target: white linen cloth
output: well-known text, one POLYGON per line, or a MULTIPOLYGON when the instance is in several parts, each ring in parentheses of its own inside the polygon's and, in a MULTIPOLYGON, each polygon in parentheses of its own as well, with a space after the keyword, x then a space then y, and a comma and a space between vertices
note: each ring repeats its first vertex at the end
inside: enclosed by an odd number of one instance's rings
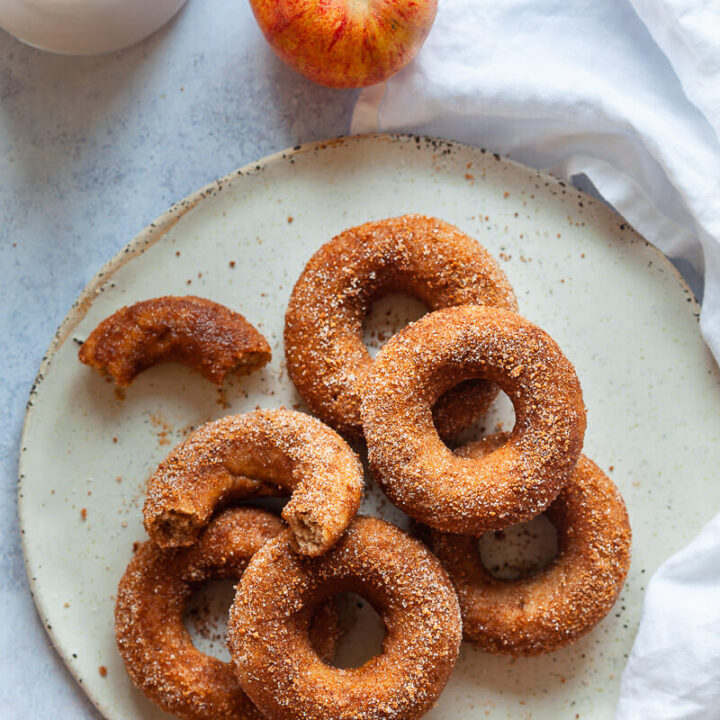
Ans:
MULTIPOLYGON (((705 276, 701 329, 716 359, 720 360, 720 0, 501 0, 441 0, 435 25, 418 58, 386 83, 363 90, 354 111, 351 132, 410 131, 478 144, 587 187, 587 181, 647 239, 673 259, 691 281, 705 276)), ((623 678, 616 720, 679 720, 720 718, 720 516, 687 548, 662 566, 649 584, 640 629, 623 678)))

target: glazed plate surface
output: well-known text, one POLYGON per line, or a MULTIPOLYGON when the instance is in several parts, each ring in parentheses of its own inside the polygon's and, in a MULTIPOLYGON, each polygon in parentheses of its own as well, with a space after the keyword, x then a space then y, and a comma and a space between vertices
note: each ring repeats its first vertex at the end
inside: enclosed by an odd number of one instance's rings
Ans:
MULTIPOLYGON (((607 719, 614 713, 620 677, 638 626, 646 581, 665 559, 689 542, 720 508, 720 412, 719 373, 699 333, 696 301, 670 264, 609 209, 562 182, 479 149, 443 141, 402 136, 368 136, 304 146, 257 162, 184 199, 140 234, 98 273, 72 308, 49 348, 30 398, 22 446, 19 503, 25 557, 35 601, 56 649, 97 707, 110 720, 168 718, 132 687, 114 644, 113 613, 115 590, 136 542, 146 539, 140 516, 146 479, 163 456, 193 428, 207 420, 255 408, 304 407, 285 372, 282 338, 284 312, 292 286, 314 250, 341 230, 361 222, 414 212, 442 217, 478 239, 499 261, 517 292, 521 313, 551 333, 577 368, 589 413, 584 452, 610 474, 626 499, 634 535, 632 568, 621 597, 610 615, 576 645, 544 657, 518 660, 484 654, 464 644, 455 672, 430 718, 607 719), (229 381, 221 392, 195 372, 177 365, 159 366, 144 373, 122 393, 77 360, 77 348, 99 321, 125 304, 165 294, 205 296, 240 311, 264 333, 273 347, 273 362, 254 375, 229 381)), ((418 309, 410 301, 394 298, 379 302, 366 332, 367 344, 376 347, 418 309)), ((372 620, 360 612, 342 651, 351 660, 374 635, 361 627, 372 620)), ((369 479, 364 511, 404 522, 369 479)), ((501 400, 483 425, 487 431, 513 423, 508 403, 501 400)), ((219 631, 204 632, 191 624, 201 647, 223 654, 219 631)))

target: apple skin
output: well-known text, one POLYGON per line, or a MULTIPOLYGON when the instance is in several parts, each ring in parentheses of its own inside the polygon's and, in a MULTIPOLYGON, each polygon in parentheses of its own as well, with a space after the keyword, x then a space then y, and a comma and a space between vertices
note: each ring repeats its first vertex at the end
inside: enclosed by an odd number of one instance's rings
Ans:
POLYGON ((436 16, 437 0, 250 0, 250 4, 263 34, 277 55, 290 66, 316 83, 335 88, 362 87, 382 82, 409 62, 419 50, 428 34, 436 16))

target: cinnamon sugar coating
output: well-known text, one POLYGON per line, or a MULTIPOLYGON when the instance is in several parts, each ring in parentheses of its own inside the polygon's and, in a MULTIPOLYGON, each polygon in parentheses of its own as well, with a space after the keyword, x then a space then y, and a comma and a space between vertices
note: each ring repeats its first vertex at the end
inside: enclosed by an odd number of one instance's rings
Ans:
MULTIPOLYGON (((557 530, 558 553, 551 565, 533 576, 513 581, 495 579, 482 565, 476 537, 428 532, 427 542, 446 567, 457 589, 463 620, 463 635, 479 649, 494 653, 531 656, 556 650, 571 643, 590 630, 610 611, 623 586, 630 564, 631 529, 624 501, 612 481, 591 461, 582 455, 571 480, 545 512, 557 530)), ((508 438, 505 434, 484 439, 459 451, 464 457, 483 457, 508 438)))
MULTIPOLYGON (((239 686, 230 664, 204 654, 195 648, 183 624, 183 613, 194 586, 212 578, 239 579, 251 557, 269 540, 282 531, 283 525, 277 517, 265 511, 251 508, 228 509, 211 523, 193 548, 178 550, 162 550, 149 541, 140 546, 119 584, 115 613, 115 628, 117 645, 133 683, 152 701, 184 720, 262 720, 262 716, 239 686)), ((337 614, 333 604, 325 604, 312 620, 312 643, 323 657, 332 657, 339 635, 337 614)))
MULTIPOLYGON (((491 255, 474 239, 442 220, 421 215, 406 215, 401 217, 367 223, 343 232, 321 247, 308 262, 292 293, 286 314, 284 338, 288 373, 301 395, 319 417, 342 433, 357 436, 362 434, 360 417, 361 385, 373 362, 362 341, 362 324, 376 299, 393 292, 403 292, 418 298, 431 310, 457 305, 476 304, 518 309, 514 293, 505 275, 491 255)), ((435 421, 441 436, 449 438, 466 428, 490 406, 498 389, 488 382, 474 380, 438 399, 435 409, 435 421)))
POLYGON ((547 508, 570 478, 582 448, 586 419, 580 384, 573 367, 547 333, 515 313, 503 309, 475 306, 463 306, 440 310, 427 315, 394 336, 379 353, 364 387, 362 417, 370 466, 378 482, 392 502, 418 521, 441 531, 476 535, 530 519, 547 508), (450 385, 478 376, 496 383, 507 393, 515 409, 516 423, 506 443, 484 458, 456 457, 439 437, 433 423, 431 408, 437 399, 450 385))
POLYGON ((220 385, 228 373, 248 374, 267 363, 271 358, 271 349, 264 337, 240 314, 207 299, 192 296, 182 297, 167 296, 143 301, 122 308, 101 322, 88 337, 79 350, 79 359, 84 363, 112 377, 119 386, 128 386, 140 372, 161 362, 178 362, 195 369, 212 382, 220 385))
POLYGON ((230 614, 228 641, 235 671, 242 687, 269 720, 415 720, 431 709, 454 667, 461 637, 461 621, 455 592, 441 564, 422 544, 383 520, 359 516, 334 548, 322 558, 306 558, 294 553, 287 531, 266 545, 252 560, 239 584, 230 614), (385 623, 386 631, 382 652, 357 669, 338 669, 325 664, 307 641, 308 617, 316 605, 337 593, 356 592, 370 601, 385 623))
POLYGON ((363 471, 357 456, 337 433, 311 416, 291 410, 259 410, 243 415, 228 416, 206 424, 194 432, 165 458, 150 479, 143 511, 145 528, 152 539, 162 547, 190 545, 218 508, 240 498, 292 494, 281 514, 290 527, 296 549, 303 554, 316 555, 323 553, 337 541, 357 512, 364 487, 363 471))

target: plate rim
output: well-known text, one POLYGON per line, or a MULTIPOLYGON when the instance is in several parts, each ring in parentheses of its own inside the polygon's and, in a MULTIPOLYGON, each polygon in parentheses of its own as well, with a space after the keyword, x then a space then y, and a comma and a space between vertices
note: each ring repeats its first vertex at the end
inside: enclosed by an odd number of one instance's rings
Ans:
POLYGON ((213 196, 238 177, 251 176, 263 172, 268 165, 284 161, 293 162, 292 158, 309 152, 327 150, 354 143, 372 142, 413 143, 418 147, 422 144, 484 154, 490 153, 500 162, 518 169, 529 170, 561 187, 569 185, 582 196, 589 207, 603 206, 623 222, 660 259, 690 300, 695 318, 699 324, 700 304, 684 277, 667 256, 637 231, 616 209, 545 170, 540 170, 479 146, 437 136, 407 133, 369 133, 343 136, 300 144, 272 153, 242 166, 210 182, 171 205, 167 210, 146 226, 99 268, 76 297, 54 334, 40 364, 29 393, 21 433, 18 463, 17 498, 17 514, 23 562, 31 596, 38 616, 55 652, 85 695, 102 716, 106 716, 92 690, 86 685, 62 650, 53 628, 48 625, 38 590, 28 559, 25 528, 23 521, 25 515, 23 489, 25 456, 27 451, 26 439, 34 407, 34 402, 53 358, 88 312, 95 298, 101 294, 103 287, 118 270, 161 240, 182 218, 202 201, 213 196))

